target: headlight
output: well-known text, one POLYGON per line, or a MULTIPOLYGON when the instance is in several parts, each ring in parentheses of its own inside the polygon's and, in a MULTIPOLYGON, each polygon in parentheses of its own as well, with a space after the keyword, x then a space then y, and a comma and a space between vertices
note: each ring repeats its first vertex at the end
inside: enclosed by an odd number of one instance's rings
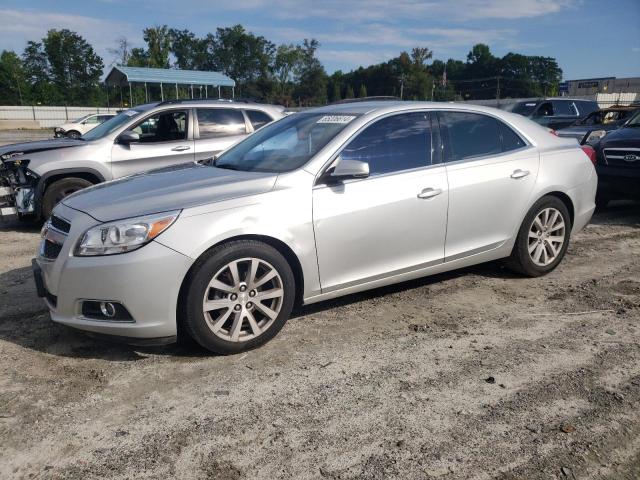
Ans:
POLYGON ((585 143, 594 143, 598 141, 602 138, 607 134, 607 131, 603 130, 596 130, 589 133, 586 140, 585 139, 585 143))
POLYGON ((174 211, 105 223, 91 228, 85 232, 75 249, 75 256, 94 256, 118 254, 135 250, 150 242, 174 223, 180 212, 174 211))

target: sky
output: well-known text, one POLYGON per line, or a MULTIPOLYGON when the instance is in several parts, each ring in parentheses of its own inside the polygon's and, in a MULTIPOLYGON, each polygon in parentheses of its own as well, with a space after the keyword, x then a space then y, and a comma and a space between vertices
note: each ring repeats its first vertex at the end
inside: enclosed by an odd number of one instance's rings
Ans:
POLYGON ((68 28, 83 35, 103 58, 106 68, 113 63, 114 55, 108 50, 114 48, 118 37, 126 37, 133 46, 143 46, 142 29, 148 26, 161 25, 190 30, 199 35, 240 23, 248 30, 275 43, 299 43, 305 38, 316 38, 321 45, 317 53, 329 73, 339 69, 344 71, 385 61, 415 46, 426 46, 434 52, 434 58, 445 60, 449 58, 464 60, 471 47, 477 43, 487 43, 496 57, 511 52, 556 57, 566 80, 610 76, 621 77, 640 76, 640 0, 315 0, 173 0, 53 0, 0 0, 0 50, 7 49, 22 53, 28 40, 39 40, 52 28, 68 28))

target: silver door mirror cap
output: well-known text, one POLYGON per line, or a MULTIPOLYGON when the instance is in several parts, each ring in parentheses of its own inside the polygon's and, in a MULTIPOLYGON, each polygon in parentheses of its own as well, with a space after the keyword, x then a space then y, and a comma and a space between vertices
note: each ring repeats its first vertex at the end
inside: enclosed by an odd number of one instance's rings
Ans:
POLYGON ((361 178, 367 178, 369 175, 369 166, 367 162, 356 160, 346 160, 338 159, 338 163, 333 170, 330 175, 331 178, 336 179, 361 178))
POLYGON ((127 144, 137 142, 140 140, 140 136, 138 133, 131 130, 126 130, 119 135, 118 139, 118 143, 125 144, 127 144))

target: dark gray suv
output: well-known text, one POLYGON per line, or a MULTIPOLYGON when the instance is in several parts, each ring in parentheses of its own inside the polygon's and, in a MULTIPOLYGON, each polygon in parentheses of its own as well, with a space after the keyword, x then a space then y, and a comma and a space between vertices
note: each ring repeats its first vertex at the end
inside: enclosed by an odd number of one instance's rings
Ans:
POLYGON ((527 117, 542 125, 556 130, 570 126, 576 121, 599 109, 597 102, 591 100, 558 98, 551 98, 547 99, 542 99, 518 102, 505 108, 507 110, 527 117))

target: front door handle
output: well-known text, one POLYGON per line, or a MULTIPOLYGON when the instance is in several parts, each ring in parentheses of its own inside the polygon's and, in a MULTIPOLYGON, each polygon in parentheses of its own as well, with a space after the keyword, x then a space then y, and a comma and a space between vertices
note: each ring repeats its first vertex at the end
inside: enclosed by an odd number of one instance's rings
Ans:
POLYGON ((527 170, 516 169, 511 175, 511 178, 516 179, 524 178, 525 177, 529 175, 531 173, 527 170))
POLYGON ((441 194, 443 189, 425 188, 417 195, 418 198, 423 199, 429 199, 441 194))
POLYGON ((192 147, 188 146, 177 146, 173 148, 170 150, 179 152, 188 150, 192 147))

